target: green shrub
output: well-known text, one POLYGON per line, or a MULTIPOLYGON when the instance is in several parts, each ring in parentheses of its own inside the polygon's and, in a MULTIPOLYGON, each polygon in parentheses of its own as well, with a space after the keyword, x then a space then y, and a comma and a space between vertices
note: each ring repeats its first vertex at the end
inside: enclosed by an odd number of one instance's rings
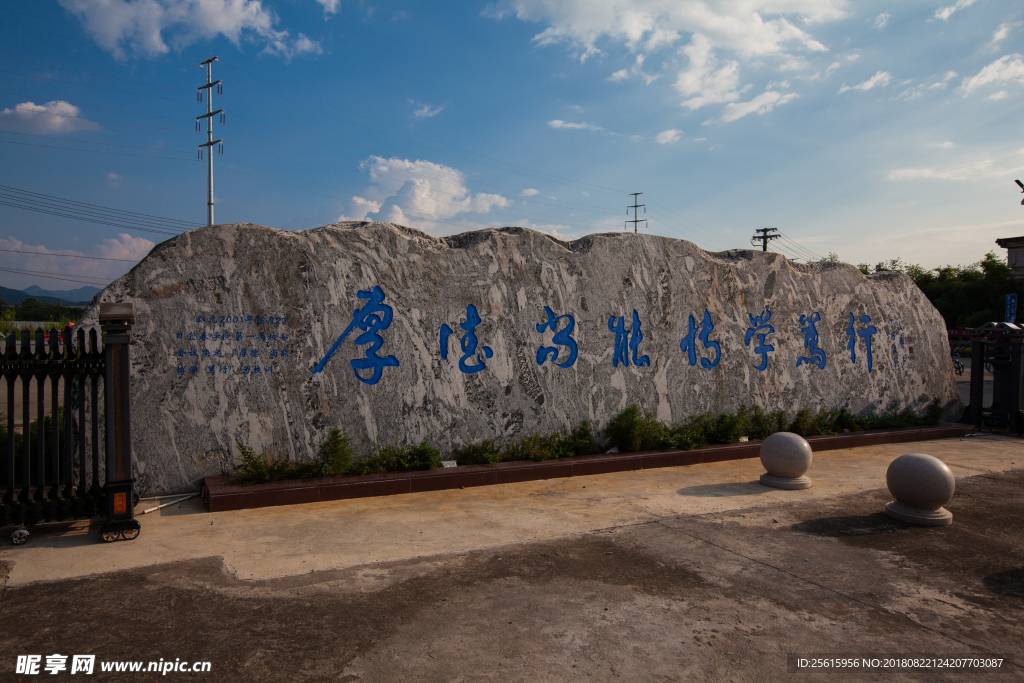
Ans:
POLYGON ((632 404, 610 420, 609 424, 605 431, 609 446, 616 447, 622 452, 637 452, 659 448, 665 444, 665 427, 657 420, 653 414, 644 412, 636 404, 632 404))
MULTIPOLYGON (((425 470, 433 469, 440 466, 440 451, 423 441, 414 446, 390 447, 386 457, 385 466, 387 470, 399 472, 425 470)), ((385 456, 383 448, 380 455, 385 456)))
POLYGON ((594 437, 590 421, 585 419, 566 437, 566 444, 572 455, 577 456, 596 454, 601 452, 600 446, 594 437))
POLYGON ((749 431, 749 422, 746 415, 746 406, 741 406, 737 413, 733 414, 724 413, 719 415, 715 421, 712 433, 708 435, 709 442, 716 444, 726 444, 738 442, 742 436, 747 436, 749 431))
POLYGON ((501 454, 495 443, 495 439, 489 439, 482 442, 467 444, 460 449, 455 453, 457 464, 461 466, 466 465, 486 464, 491 465, 495 464, 500 461, 501 454))
POLYGON ((331 428, 327 436, 321 443, 318 449, 319 462, 324 475, 338 476, 346 474, 352 468, 352 449, 347 436, 341 428, 331 428))
POLYGON ((685 423, 672 425, 668 429, 666 436, 666 447, 681 450, 692 450, 704 447, 708 444, 708 424, 711 418, 709 413, 689 417, 685 423))
POLYGON ((820 433, 816 420, 816 415, 808 408, 803 408, 797 412, 797 414, 789 429, 792 432, 804 437, 815 435, 820 433))
POLYGON ((236 441, 242 463, 235 466, 235 472, 240 482, 245 485, 266 483, 271 481, 267 458, 263 454, 257 455, 251 448, 236 441))

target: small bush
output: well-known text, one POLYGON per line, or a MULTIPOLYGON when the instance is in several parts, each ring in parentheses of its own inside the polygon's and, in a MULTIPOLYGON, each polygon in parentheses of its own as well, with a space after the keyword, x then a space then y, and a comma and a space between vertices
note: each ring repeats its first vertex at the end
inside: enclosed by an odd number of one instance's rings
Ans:
POLYGON ((610 446, 618 448, 620 452, 637 452, 659 448, 665 443, 665 429, 661 422, 657 420, 653 414, 644 412, 635 403, 627 408, 611 419, 605 431, 610 446))
POLYGON ((808 408, 804 408, 799 410, 793 422, 790 426, 790 431, 804 437, 815 435, 820 433, 815 414, 808 408))
POLYGON ((421 441, 418 445, 401 447, 394 450, 391 459, 387 464, 389 471, 413 471, 434 469, 440 466, 440 454, 439 450, 429 445, 425 441, 421 441))
POLYGON ((250 448, 236 441, 242 462, 234 468, 240 482, 245 485, 266 483, 271 481, 267 458, 262 454, 258 455, 250 448))
POLYGON ((325 475, 338 476, 348 473, 352 466, 352 449, 347 436, 341 428, 331 428, 327 436, 321 443, 318 449, 319 461, 323 474, 314 476, 321 476, 325 475))
POLYGON ((565 439, 567 449, 571 451, 571 455, 578 456, 595 454, 601 452, 600 446, 594 437, 590 421, 585 419, 565 439))
POLYGON ((467 444, 455 453, 458 466, 482 464, 492 465, 498 463, 501 456, 500 452, 495 443, 495 439, 489 439, 480 443, 474 444, 467 444))

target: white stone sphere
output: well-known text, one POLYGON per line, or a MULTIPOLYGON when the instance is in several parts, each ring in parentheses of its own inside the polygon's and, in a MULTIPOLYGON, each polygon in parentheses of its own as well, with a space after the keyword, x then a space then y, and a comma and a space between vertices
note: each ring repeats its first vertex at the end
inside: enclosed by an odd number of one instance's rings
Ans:
POLYGON ((811 466, 812 460, 812 450, 809 444, 803 437, 791 432, 778 432, 771 435, 763 441, 760 450, 760 459, 768 474, 773 477, 784 478, 798 478, 803 476, 811 466))
POLYGON ((900 456, 889 465, 886 475, 887 487, 897 502, 905 506, 922 510, 938 510, 952 499, 955 489, 955 477, 947 465, 937 458, 926 454, 913 453, 900 456))

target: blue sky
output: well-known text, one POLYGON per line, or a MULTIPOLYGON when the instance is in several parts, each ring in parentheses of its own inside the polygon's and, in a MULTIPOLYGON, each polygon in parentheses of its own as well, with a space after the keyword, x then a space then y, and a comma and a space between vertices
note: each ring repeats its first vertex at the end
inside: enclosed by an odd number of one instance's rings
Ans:
POLYGON ((630 192, 643 192, 647 232, 691 240, 706 249, 746 248, 755 228, 776 227, 787 237, 771 248, 804 259, 835 253, 852 264, 898 258, 929 267, 978 261, 1002 237, 1024 234, 1024 207, 1013 179, 1024 177, 1024 4, 1003 0, 849 2, 842 0, 565 0, 509 0, 450 3, 347 0, 0 0, 0 269, 0 286, 63 289, 110 282, 175 230, 206 224, 206 165, 197 159, 198 86, 206 80, 197 63, 216 54, 213 77, 223 79, 225 125, 214 124, 225 154, 215 157, 216 220, 300 230, 344 219, 391 220, 440 236, 497 225, 523 225, 566 238, 623 229, 630 192), (53 213, 92 216, 87 223, 53 213))

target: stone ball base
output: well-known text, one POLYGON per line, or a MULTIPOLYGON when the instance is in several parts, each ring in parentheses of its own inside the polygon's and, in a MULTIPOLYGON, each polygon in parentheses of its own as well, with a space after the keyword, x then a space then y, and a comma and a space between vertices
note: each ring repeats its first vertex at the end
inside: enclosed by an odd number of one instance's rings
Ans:
POLYGON ((946 526, 952 523, 952 513, 942 507, 935 509, 924 509, 911 507, 894 501, 886 504, 886 514, 898 520, 921 526, 946 526))
POLYGON ((760 484, 775 488, 790 490, 800 490, 810 488, 812 484, 812 480, 808 476, 792 477, 780 477, 767 474, 760 475, 760 484))

